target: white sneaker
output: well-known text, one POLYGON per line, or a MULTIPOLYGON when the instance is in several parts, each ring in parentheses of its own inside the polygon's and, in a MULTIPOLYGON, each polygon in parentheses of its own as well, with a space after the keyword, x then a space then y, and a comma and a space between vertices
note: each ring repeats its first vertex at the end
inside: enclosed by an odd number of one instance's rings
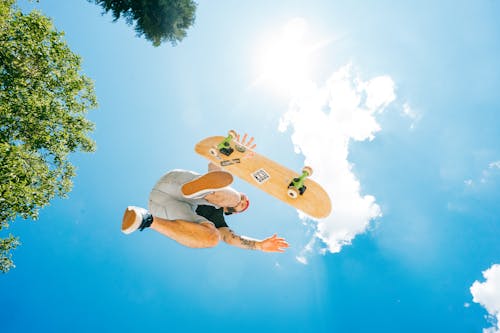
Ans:
POLYGON ((212 171, 184 184, 181 189, 183 195, 187 198, 200 198, 209 193, 225 188, 230 185, 233 181, 233 176, 229 172, 223 171, 212 171))
POLYGON ((149 227, 152 223, 153 219, 152 215, 145 209, 140 207, 132 206, 128 206, 123 216, 121 229, 124 234, 129 234, 139 229, 142 231, 145 228, 149 227))

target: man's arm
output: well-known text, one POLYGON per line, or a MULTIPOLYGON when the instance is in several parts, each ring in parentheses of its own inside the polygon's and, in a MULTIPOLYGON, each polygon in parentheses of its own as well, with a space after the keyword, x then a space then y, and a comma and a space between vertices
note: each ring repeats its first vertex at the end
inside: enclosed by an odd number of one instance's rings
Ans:
POLYGON ((238 235, 231 230, 230 228, 226 227, 218 228, 218 229, 223 241, 230 245, 238 247, 243 249, 256 250, 260 250, 266 252, 284 252, 289 245, 284 238, 279 238, 276 234, 272 236, 261 241, 238 235))

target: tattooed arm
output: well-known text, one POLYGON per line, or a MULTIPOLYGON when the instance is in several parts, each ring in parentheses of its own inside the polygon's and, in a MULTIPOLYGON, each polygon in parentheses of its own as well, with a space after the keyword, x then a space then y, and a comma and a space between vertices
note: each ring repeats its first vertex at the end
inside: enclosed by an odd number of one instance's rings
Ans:
POLYGON ((284 252, 286 247, 288 247, 288 243, 283 238, 279 238, 276 234, 271 237, 265 239, 261 241, 242 236, 235 234, 230 228, 224 227, 218 229, 221 235, 223 241, 230 245, 245 249, 254 250, 260 250, 266 252, 284 252))

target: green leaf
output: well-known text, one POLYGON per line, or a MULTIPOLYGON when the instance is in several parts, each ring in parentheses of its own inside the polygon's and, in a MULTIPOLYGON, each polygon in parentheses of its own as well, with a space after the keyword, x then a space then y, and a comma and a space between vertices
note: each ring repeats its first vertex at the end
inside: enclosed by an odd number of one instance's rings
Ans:
POLYGON ((187 34, 186 30, 194 24, 197 5, 193 0, 144 0, 134 1, 112 0, 87 0, 102 6, 105 12, 111 11, 115 21, 121 17, 125 18, 127 24, 131 25, 135 23, 135 30, 138 36, 143 36, 155 46, 159 46, 163 42, 169 42, 174 45, 183 40, 187 34))
MULTIPOLYGON (((94 124, 85 118, 88 110, 98 107, 92 81, 80 73, 81 67, 81 58, 70 50, 63 38, 64 34, 55 30, 51 20, 35 10, 26 15, 16 8, 13 0, 0 1, 0 226, 0 230, 19 217, 26 219, 37 219, 39 210, 49 204, 54 197, 66 197, 72 186, 71 180, 75 175, 75 170, 68 159, 70 154, 76 152, 91 152, 95 150, 95 142, 87 136, 94 130, 94 124)), ((0 238, 0 271, 5 272, 14 267, 11 258, 10 251, 20 243, 11 235, 7 238, 0 238)))

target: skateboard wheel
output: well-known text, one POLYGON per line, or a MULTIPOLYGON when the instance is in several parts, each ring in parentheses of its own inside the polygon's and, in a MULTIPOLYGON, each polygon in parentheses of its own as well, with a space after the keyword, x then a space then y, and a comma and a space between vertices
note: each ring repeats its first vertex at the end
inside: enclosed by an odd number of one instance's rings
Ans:
POLYGON ((218 155, 217 150, 214 148, 210 148, 209 150, 209 154, 215 157, 219 156, 218 155))
POLYGON ((296 199, 298 197, 299 193, 297 189, 293 188, 289 188, 287 192, 288 196, 293 199, 296 199))
POLYGON ((306 176, 311 176, 313 173, 313 169, 309 166, 305 166, 302 170, 302 172, 304 172, 308 175, 306 176))
POLYGON ((234 139, 236 139, 237 135, 236 131, 232 130, 231 129, 228 133, 228 135, 232 137, 234 139))

